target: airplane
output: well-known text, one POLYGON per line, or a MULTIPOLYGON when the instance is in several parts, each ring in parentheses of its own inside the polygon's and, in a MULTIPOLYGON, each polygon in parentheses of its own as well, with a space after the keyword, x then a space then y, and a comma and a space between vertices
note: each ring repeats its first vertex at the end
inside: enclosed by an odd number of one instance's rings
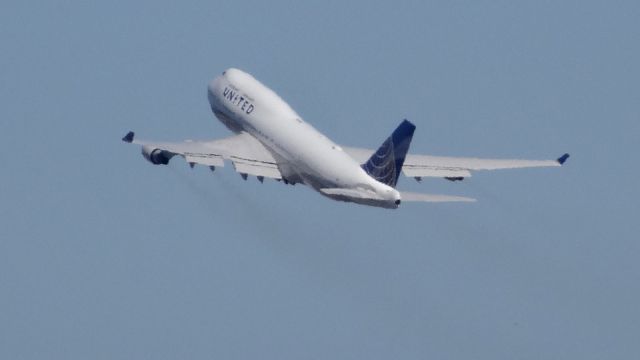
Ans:
POLYGON ((405 118, 376 151, 338 145, 306 122, 278 94, 244 71, 230 67, 208 84, 208 99, 213 115, 235 135, 223 139, 204 141, 163 142, 143 141, 134 138, 134 132, 130 131, 121 139, 125 142, 140 145, 143 157, 154 165, 166 165, 176 155, 183 157, 193 169, 195 164, 208 166, 211 170, 224 166, 224 161, 230 161, 244 180, 250 175, 263 182, 266 177, 290 184, 305 184, 329 199, 384 208, 395 209, 404 201, 431 202, 472 202, 476 199, 461 196, 437 195, 397 191, 396 186, 401 173, 418 181, 425 177, 438 177, 453 181, 459 181, 471 176, 471 171, 535 167, 554 167, 563 165, 570 155, 565 154, 554 160, 483 159, 407 154, 416 126, 405 118))

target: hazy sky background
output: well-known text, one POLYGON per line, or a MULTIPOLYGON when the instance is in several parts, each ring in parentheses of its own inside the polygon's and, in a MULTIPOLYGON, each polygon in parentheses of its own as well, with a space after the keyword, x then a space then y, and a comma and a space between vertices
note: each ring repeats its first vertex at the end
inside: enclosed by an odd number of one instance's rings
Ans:
POLYGON ((636 1, 477 1, 401 2, 195 1, 7 1, 0 9, 0 359, 631 359, 640 357, 640 272, 638 163, 640 141, 640 4, 636 1), (205 167, 192 170, 178 157, 167 168, 146 163, 137 148, 119 140, 131 128, 141 137, 160 140, 205 139, 231 135, 211 114, 206 97, 206 83, 231 65, 247 71, 281 94, 307 121, 339 143, 376 148, 405 116, 417 125, 411 151, 439 155, 550 158, 569 152, 573 155, 565 167, 479 173, 459 184, 431 178, 420 184, 402 177, 400 189, 476 197, 478 204, 406 204, 394 211, 333 202, 303 187, 241 179, 230 165, 212 174, 205 167))

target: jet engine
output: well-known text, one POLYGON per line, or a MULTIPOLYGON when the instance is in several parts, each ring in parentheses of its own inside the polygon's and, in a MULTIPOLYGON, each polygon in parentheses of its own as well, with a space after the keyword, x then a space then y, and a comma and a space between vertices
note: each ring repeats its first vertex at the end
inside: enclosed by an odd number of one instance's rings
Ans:
POLYGON ((175 154, 160 149, 149 147, 151 146, 144 145, 142 148, 142 154, 144 158, 153 164, 158 165, 160 164, 167 165, 169 161, 175 154))

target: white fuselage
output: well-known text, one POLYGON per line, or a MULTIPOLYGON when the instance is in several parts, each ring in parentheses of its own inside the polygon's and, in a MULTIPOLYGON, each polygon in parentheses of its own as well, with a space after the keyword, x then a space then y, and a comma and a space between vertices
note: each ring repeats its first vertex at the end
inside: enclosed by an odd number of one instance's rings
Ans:
POLYGON ((238 69, 228 69, 220 76, 211 81, 208 88, 208 96, 211 107, 217 118, 231 130, 237 133, 244 131, 250 134, 261 142, 278 161, 278 166, 284 180, 293 183, 302 183, 310 186, 322 194, 337 200, 346 201, 387 208, 396 208, 400 202, 400 193, 393 188, 377 181, 366 173, 356 161, 347 154, 336 144, 303 120, 292 108, 273 91, 248 74, 238 69), (346 189, 337 193, 325 189, 346 189), (347 195, 353 190, 354 196, 347 195))

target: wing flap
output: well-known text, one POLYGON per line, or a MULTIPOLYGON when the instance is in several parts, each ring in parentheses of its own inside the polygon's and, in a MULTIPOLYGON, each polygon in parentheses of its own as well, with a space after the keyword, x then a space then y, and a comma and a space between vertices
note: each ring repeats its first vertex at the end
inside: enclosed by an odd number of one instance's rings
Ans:
POLYGON ((426 167, 418 166, 413 166, 405 165, 402 170, 405 175, 409 177, 444 177, 442 178, 451 177, 471 177, 471 172, 465 169, 445 168, 426 167))
POLYGON ((244 159, 232 159, 235 171, 239 173, 244 174, 255 176, 260 176, 275 179, 281 179, 282 176, 279 170, 275 164, 261 162, 244 159))
POLYGON ((224 159, 221 155, 211 154, 185 153, 183 156, 188 163, 193 164, 198 164, 208 166, 213 166, 220 167, 224 166, 224 159))

